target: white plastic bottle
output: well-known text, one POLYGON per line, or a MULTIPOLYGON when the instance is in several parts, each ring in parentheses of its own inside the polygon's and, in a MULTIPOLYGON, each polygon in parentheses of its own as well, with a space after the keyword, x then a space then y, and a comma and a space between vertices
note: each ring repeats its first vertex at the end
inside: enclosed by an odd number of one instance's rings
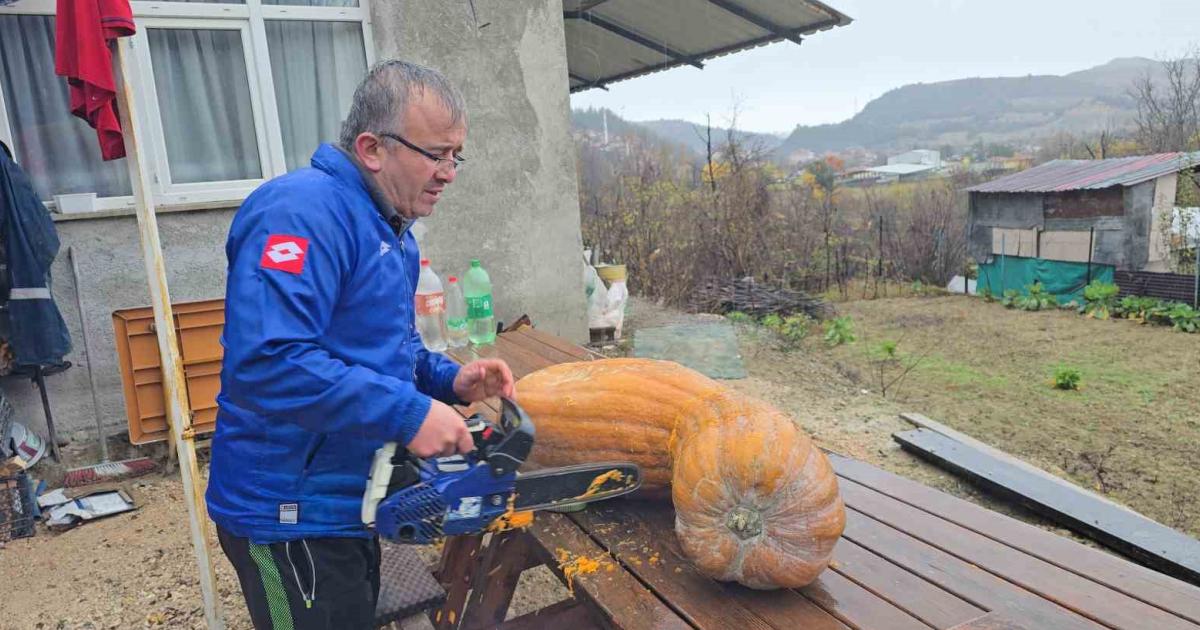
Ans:
POLYGON ((447 349, 445 327, 445 298, 442 283, 430 266, 429 259, 423 259, 419 262, 421 266, 415 300, 416 325, 425 347, 430 351, 442 352, 447 349))
POLYGON ((465 347, 468 343, 467 309, 462 288, 456 276, 449 276, 445 293, 446 299, 446 337, 448 345, 453 348, 465 347))

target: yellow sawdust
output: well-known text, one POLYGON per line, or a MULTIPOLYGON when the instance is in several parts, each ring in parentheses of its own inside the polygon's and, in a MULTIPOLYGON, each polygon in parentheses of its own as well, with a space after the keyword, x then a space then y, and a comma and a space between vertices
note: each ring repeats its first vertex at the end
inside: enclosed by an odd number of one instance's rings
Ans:
POLYGON ((565 549, 557 548, 556 553, 558 565, 564 576, 570 594, 574 598, 574 580, 576 576, 592 574, 602 569, 611 572, 616 568, 606 554, 601 554, 594 558, 583 555, 574 556, 565 549))
POLYGON ((515 511, 515 495, 510 495, 506 512, 489 524, 485 529, 486 532, 498 533, 514 529, 527 527, 531 525, 533 521, 533 512, 529 511, 515 511))

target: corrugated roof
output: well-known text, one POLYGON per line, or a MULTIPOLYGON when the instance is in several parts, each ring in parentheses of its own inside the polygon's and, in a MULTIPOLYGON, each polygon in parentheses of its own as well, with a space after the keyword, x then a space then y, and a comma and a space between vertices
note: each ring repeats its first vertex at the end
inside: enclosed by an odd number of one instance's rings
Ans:
POLYGON ((886 165, 866 168, 865 171, 888 175, 906 175, 935 169, 936 167, 932 165, 901 163, 896 164, 886 165))
POLYGON ((1188 153, 1166 153, 1143 156, 1097 160, 1054 160, 1024 171, 969 188, 968 192, 1056 192, 1076 190, 1101 189, 1116 186, 1130 186, 1157 178, 1163 175, 1200 165, 1200 152, 1188 153))
POLYGON ((575 92, 683 65, 702 67, 705 60, 786 39, 799 44, 802 36, 851 23, 851 18, 816 0, 563 0, 570 90, 575 92))

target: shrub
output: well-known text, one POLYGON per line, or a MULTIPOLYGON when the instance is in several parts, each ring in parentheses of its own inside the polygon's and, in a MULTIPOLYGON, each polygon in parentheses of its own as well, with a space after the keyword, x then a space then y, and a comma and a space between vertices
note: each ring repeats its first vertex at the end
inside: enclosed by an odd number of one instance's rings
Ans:
POLYGON ((1193 333, 1200 331, 1200 312, 1188 305, 1183 303, 1174 303, 1166 314, 1174 329, 1182 332, 1193 333))
POLYGON ((1117 296, 1119 292, 1118 285, 1094 280, 1085 287, 1083 291, 1085 302, 1080 311, 1089 317, 1097 319, 1108 319, 1117 306, 1117 296))
POLYGON ((835 318, 827 322, 825 326, 825 331, 824 340, 828 346, 833 347, 847 343, 853 343, 856 339, 853 330, 853 322, 852 317, 847 315, 835 318))
POLYGON ((731 311, 725 315, 730 322, 736 324, 740 324, 753 323, 753 318, 749 315, 740 311, 731 311))
POLYGON ((1045 290, 1044 286, 1040 282, 1036 282, 1026 287, 1028 294, 1014 299, 1014 305, 1021 310, 1032 311, 1046 310, 1052 308, 1056 303, 1055 298, 1045 290))
POLYGON ((1082 377, 1080 371, 1076 368, 1065 366, 1060 366, 1055 369, 1053 385, 1055 389, 1070 391, 1078 390, 1082 377))
POLYGON ((1000 303, 1006 308, 1014 308, 1020 295, 1018 291, 1014 289, 1008 289, 1003 292, 1003 296, 1000 303))
POLYGON ((782 339, 785 349, 796 349, 808 335, 813 320, 804 314, 796 314, 783 317, 777 314, 770 314, 761 319, 761 325, 770 330, 782 339))

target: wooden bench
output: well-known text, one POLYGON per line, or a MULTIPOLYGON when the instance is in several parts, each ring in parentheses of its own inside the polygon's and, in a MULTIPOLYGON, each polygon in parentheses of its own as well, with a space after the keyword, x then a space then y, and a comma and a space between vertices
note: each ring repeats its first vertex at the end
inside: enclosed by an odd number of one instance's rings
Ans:
MULTIPOLYGON (((847 507, 847 528, 831 566, 814 584, 802 589, 763 592, 714 581, 696 572, 680 551, 673 529, 674 516, 670 504, 621 499, 595 504, 582 512, 569 514, 539 513, 530 529, 494 535, 453 538, 445 545, 437 575, 448 597, 432 617, 437 628, 531 628, 728 629, 804 628, 844 630, 848 628, 985 630, 1117 628, 1200 628, 1200 589, 853 459, 830 454, 847 507), (564 578, 559 557, 607 559, 607 569, 573 577, 573 598, 504 622, 521 571, 543 563, 564 578)), ((596 358, 590 351, 535 329, 527 328, 499 336, 495 347, 454 351, 455 359, 464 363, 480 355, 506 358, 517 377, 555 363, 596 358)), ((480 404, 467 411, 495 412, 494 405, 480 404)))

